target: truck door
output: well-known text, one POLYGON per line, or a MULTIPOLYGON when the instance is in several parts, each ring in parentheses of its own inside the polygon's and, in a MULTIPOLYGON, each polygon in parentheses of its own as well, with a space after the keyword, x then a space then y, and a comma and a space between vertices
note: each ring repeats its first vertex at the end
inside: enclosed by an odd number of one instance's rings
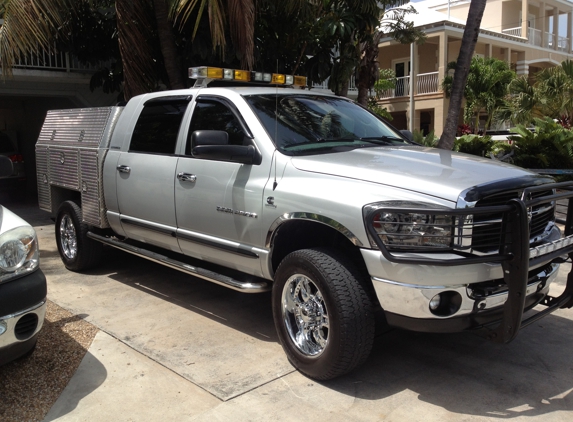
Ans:
POLYGON ((248 128, 234 106, 223 98, 211 96, 199 96, 196 102, 190 124, 187 147, 184 156, 180 157, 177 167, 177 179, 175 183, 175 198, 178 228, 177 234, 182 252, 193 257, 203 259, 253 274, 261 275, 260 256, 265 253, 260 247, 262 238, 259 218, 261 218, 263 189, 269 177, 269 163, 259 164, 244 164, 207 158, 203 159, 191 156, 193 145, 189 145, 192 133, 199 130, 217 130, 227 132, 229 145, 255 145, 248 128))
POLYGON ((174 197, 175 171, 178 158, 175 152, 181 125, 190 97, 186 96, 180 97, 171 96, 154 98, 145 103, 133 130, 128 151, 121 151, 116 169, 117 193, 121 225, 128 237, 176 251, 180 251, 176 236, 175 202, 174 197))

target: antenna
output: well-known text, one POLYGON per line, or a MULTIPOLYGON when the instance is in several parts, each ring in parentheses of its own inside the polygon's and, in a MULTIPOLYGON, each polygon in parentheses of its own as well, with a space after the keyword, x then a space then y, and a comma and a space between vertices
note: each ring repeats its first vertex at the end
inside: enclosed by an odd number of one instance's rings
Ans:
MULTIPOLYGON (((273 191, 275 190, 278 184, 276 174, 277 176, 277 171, 276 152, 277 154, 276 144, 278 141, 278 86, 275 86, 276 90, 275 99, 275 137, 274 135, 275 142, 275 150, 273 154, 274 164, 274 174, 273 191)), ((276 70, 278 74, 278 58, 277 60, 276 70)))

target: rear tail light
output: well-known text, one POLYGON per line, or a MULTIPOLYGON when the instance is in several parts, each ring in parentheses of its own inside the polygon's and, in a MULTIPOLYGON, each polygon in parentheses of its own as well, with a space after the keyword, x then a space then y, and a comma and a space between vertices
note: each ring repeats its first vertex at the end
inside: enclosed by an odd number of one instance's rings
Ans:
POLYGON ((24 162, 23 155, 21 154, 14 154, 9 156, 10 160, 14 163, 22 163, 24 162))

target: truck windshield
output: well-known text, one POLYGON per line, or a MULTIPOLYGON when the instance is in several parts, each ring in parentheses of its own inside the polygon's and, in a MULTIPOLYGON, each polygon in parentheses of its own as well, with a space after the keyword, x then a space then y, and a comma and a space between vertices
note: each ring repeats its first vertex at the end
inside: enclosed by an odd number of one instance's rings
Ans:
POLYGON ((245 96, 247 102, 259 118, 278 150, 287 155, 304 155, 346 151, 351 149, 384 145, 408 145, 407 141, 375 115, 346 99, 316 95, 282 94, 266 94, 245 96))

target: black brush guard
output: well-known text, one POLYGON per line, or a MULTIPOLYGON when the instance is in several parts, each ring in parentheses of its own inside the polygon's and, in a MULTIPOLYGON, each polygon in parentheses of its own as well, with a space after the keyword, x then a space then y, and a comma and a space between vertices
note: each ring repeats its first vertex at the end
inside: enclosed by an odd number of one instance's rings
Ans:
MULTIPOLYGON (((573 260, 573 182, 562 182, 525 188, 522 198, 531 198, 533 192, 552 190, 556 193, 531 199, 510 199, 506 205, 463 209, 383 208, 384 211, 456 216, 462 219, 468 216, 498 213, 503 214, 503 240, 500 244, 498 253, 478 256, 467 253, 461 253, 462 257, 455 259, 441 259, 436 251, 436 259, 407 256, 407 252, 421 252, 409 251, 390 252, 383 243, 374 228, 374 219, 378 210, 366 216, 366 224, 368 232, 388 261, 397 263, 440 266, 466 265, 480 263, 501 263, 504 275, 504 280, 508 288, 508 296, 503 308, 503 315, 500 321, 485 325, 477 329, 477 333, 497 343, 507 343, 513 340, 521 328, 529 325, 560 308, 573 308, 573 266, 568 275, 565 291, 558 297, 547 296, 539 303, 547 307, 541 311, 524 319, 523 315, 525 306, 529 267, 560 260, 566 255, 573 260), (567 204, 566 219, 558 219, 557 222, 564 225, 564 236, 559 240, 551 243, 541 252, 534 247, 535 256, 530 258, 530 243, 528 209, 541 204, 553 202, 557 205, 557 201, 567 204), (568 245, 562 240, 569 237, 572 241, 568 245)), ((426 256, 429 251, 423 251, 426 256)))

